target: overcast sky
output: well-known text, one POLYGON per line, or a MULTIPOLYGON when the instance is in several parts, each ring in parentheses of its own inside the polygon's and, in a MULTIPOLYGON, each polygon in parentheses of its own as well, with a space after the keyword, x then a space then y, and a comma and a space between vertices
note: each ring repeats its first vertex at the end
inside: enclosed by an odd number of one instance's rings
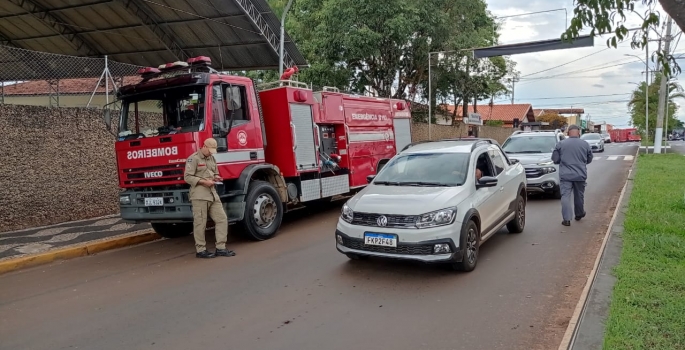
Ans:
MULTIPOLYGON (((534 108, 564 108, 577 107, 585 109, 586 114, 590 114, 593 122, 605 121, 617 127, 628 127, 630 118, 627 103, 631 92, 637 86, 633 84, 644 81, 645 64, 636 57, 624 56, 628 54, 636 55, 644 60, 645 52, 631 49, 628 41, 621 43, 618 48, 607 49, 606 38, 595 38, 595 47, 562 50, 510 56, 517 64, 517 68, 521 73, 521 81, 515 85, 515 103, 532 103, 534 108), (560 67, 555 67, 575 60, 579 60, 560 67), (580 58, 595 53, 587 58, 580 58)), ((560 11, 502 19, 504 26, 502 31, 501 44, 506 44, 559 38, 565 27, 565 11, 560 11)), ((486 0, 492 13, 498 17, 565 8, 568 12, 569 22, 572 16, 573 0, 535 0, 523 1, 505 0, 486 0)), ((680 107, 678 114, 679 119, 685 121, 685 100, 677 100, 680 107)), ((672 45, 678 42, 675 53, 685 53, 685 34, 679 43, 677 39, 672 45)), ((678 61, 684 71, 677 79, 685 87, 685 60, 678 61)), ((634 15, 628 18, 634 23, 629 23, 628 28, 636 27, 641 23, 639 17, 634 15)), ((510 99, 498 99, 495 103, 510 103, 510 99)), ((650 52, 657 48, 658 43, 651 42, 650 52)), ((680 31, 674 22, 673 33, 678 35, 680 31)), ((646 8, 642 7, 638 11, 642 14, 646 8)), ((657 10, 665 14, 659 6, 657 10)), ((655 65, 650 62, 651 70, 655 65)))

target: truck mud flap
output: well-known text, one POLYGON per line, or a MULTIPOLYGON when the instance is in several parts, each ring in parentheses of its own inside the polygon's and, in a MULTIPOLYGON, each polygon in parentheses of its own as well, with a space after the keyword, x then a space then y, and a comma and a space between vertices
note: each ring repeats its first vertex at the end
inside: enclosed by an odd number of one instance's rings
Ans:
POLYGON ((223 206, 227 216, 229 222, 237 222, 242 221, 244 217, 245 207, 245 195, 239 195, 235 196, 226 197, 222 199, 224 201, 223 206))

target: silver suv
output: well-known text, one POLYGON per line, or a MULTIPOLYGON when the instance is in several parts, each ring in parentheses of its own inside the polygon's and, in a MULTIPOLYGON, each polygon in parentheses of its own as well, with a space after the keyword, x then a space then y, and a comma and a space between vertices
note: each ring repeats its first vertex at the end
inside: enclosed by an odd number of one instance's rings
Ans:
POLYGON ((551 159, 552 153, 557 143, 565 138, 564 134, 560 130, 548 131, 516 131, 504 142, 502 148, 509 158, 518 160, 524 167, 526 172, 527 186, 528 193, 539 193, 548 194, 557 199, 561 198, 559 171, 558 165, 554 164, 551 159))

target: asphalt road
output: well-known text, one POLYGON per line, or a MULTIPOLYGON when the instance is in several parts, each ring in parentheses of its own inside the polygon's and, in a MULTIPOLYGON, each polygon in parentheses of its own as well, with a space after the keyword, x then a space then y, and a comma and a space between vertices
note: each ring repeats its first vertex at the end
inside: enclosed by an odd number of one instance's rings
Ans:
POLYGON ((184 349, 296 349, 303 350, 396 349, 553 349, 560 340, 591 265, 632 160, 627 160, 621 155, 635 155, 637 147, 611 146, 590 165, 586 202, 587 218, 569 228, 561 226, 560 206, 558 200, 530 198, 526 229, 521 235, 508 235, 505 229, 483 245, 478 267, 471 273, 455 273, 439 267, 377 260, 350 261, 335 250, 333 233, 340 207, 291 214, 278 237, 261 243, 242 242, 231 245, 239 253, 235 258, 195 259, 192 238, 160 241, 0 276, 0 349, 184 349))

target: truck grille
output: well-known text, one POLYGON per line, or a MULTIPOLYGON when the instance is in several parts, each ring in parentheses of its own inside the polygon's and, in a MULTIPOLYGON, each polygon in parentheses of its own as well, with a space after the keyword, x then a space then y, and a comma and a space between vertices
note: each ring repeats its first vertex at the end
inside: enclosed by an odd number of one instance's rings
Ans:
POLYGON ((398 247, 389 247, 365 245, 363 240, 346 237, 347 238, 343 238, 343 245, 351 249, 372 252, 392 254, 411 255, 433 255, 433 245, 410 245, 398 242, 398 247))
POLYGON ((139 168, 134 168, 124 169, 125 179, 126 184, 147 184, 183 180, 185 164, 175 164, 173 165, 169 165, 139 168))
POLYGON ((536 168, 526 168, 525 170, 527 179, 528 178, 537 178, 542 176, 543 174, 543 173, 542 169, 536 168))
MULTIPOLYGON (((387 219, 387 225, 383 227, 398 228, 406 228, 415 227, 416 222, 418 218, 417 216, 389 215, 385 215, 387 219)), ((357 225, 364 226, 379 227, 377 220, 382 214, 374 214, 368 213, 354 212, 353 217, 352 224, 357 225)))

